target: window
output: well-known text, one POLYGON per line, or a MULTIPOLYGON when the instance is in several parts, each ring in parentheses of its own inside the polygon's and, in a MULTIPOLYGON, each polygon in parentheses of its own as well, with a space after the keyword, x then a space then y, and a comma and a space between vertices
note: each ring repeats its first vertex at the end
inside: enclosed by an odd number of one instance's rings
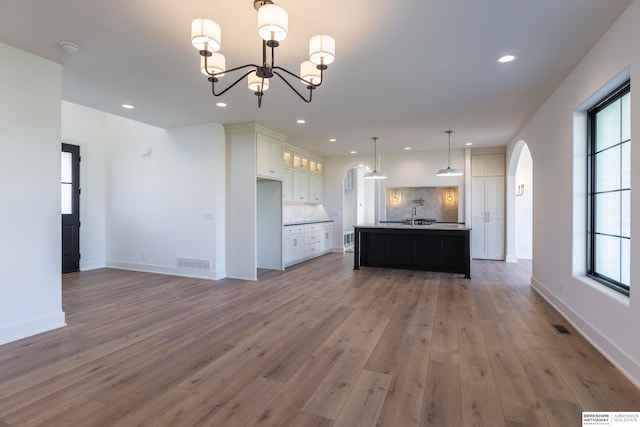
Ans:
POLYGON ((628 296, 630 291, 630 166, 631 137, 630 132, 630 81, 626 83, 611 93, 588 111, 588 178, 587 271, 588 275, 606 285, 628 296))
POLYGON ((73 198, 72 191, 72 153, 63 151, 61 154, 61 214, 72 214, 72 202, 73 198))

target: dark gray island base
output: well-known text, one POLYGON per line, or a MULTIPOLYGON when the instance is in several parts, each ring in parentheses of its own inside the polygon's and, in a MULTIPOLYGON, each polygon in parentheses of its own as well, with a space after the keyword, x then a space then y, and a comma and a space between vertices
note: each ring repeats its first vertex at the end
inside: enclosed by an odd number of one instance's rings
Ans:
POLYGON ((464 274, 464 278, 470 278, 470 228, 454 224, 440 224, 425 226, 384 223, 379 225, 360 225, 354 226, 354 270, 358 270, 362 266, 458 273, 464 274))

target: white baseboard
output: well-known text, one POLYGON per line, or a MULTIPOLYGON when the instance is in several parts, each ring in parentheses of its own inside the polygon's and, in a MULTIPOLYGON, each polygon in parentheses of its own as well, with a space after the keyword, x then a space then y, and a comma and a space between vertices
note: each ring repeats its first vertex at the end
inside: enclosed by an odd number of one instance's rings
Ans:
POLYGON ((175 276, 196 278, 205 279, 218 280, 221 276, 225 278, 223 270, 222 275, 215 271, 191 269, 187 268, 180 268, 171 266, 167 266, 147 264, 132 263, 123 261, 115 261, 111 260, 106 262, 106 267, 127 270, 171 275, 175 276))
POLYGON ((0 345, 15 341, 52 330, 66 326, 65 317, 65 313, 61 310, 60 312, 38 317, 6 326, 0 327, 0 345))
POLYGON ((104 261, 93 261, 83 262, 81 259, 80 264, 80 271, 86 271, 103 268, 107 266, 106 265, 104 261))
POLYGON ((531 282, 533 289, 537 292, 563 316, 578 332, 635 385, 640 389, 640 364, 627 355, 624 351, 619 348, 604 335, 569 307, 552 292, 538 280, 532 277, 531 282))

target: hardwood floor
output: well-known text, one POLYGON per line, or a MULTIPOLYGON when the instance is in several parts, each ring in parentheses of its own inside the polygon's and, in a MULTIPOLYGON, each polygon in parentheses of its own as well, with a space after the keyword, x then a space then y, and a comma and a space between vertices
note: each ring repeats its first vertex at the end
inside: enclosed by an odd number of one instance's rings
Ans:
POLYGON ((375 426, 447 426, 470 425, 503 426, 581 426, 581 411, 640 411, 640 392, 529 287, 530 265, 473 260, 471 281, 456 275, 411 271, 371 269, 352 270, 352 254, 330 254, 279 272, 262 272, 257 283, 234 280, 210 281, 107 269, 65 275, 63 281, 63 301, 68 327, 0 347, 0 426, 375 426), (561 335, 553 325, 564 325, 570 333, 561 335))

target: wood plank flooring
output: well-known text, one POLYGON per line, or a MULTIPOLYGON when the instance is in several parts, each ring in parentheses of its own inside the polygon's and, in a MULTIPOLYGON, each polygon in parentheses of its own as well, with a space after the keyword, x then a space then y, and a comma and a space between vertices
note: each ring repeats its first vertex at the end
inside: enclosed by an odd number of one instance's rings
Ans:
POLYGON ((0 426, 355 426, 581 426, 581 411, 640 411, 640 392, 529 287, 530 263, 511 264, 489 261, 472 261, 472 280, 449 274, 364 268, 353 272, 352 254, 330 254, 279 272, 262 272, 256 282, 233 280, 211 281, 108 269, 70 274, 63 277, 63 304, 69 326, 0 347, 0 426), (563 324, 571 334, 561 334, 551 325, 563 324))

